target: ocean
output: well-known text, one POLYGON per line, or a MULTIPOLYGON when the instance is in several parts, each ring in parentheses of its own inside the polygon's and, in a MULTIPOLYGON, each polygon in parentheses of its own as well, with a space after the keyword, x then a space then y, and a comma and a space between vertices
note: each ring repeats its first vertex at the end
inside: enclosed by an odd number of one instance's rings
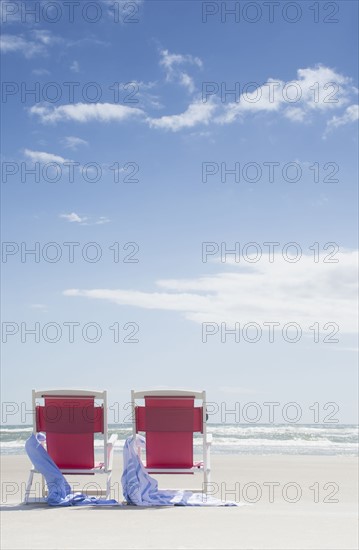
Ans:
MULTIPOLYGON (((233 424, 208 424, 208 432, 213 435, 212 454, 248 454, 263 455, 272 454, 295 455, 334 455, 357 456, 359 448, 358 425, 320 424, 270 424, 263 425, 233 424)), ((24 454, 24 443, 31 434, 32 426, 16 425, 6 425, 0 429, 0 451, 2 455, 24 454)), ((116 444, 116 451, 120 453, 126 439, 131 433, 131 424, 111 424, 109 428, 109 434, 118 433, 118 440, 116 444)), ((195 434, 194 445, 194 451, 200 451, 201 437, 195 434)), ((96 435, 95 448, 101 449, 102 444, 101 437, 96 435)))

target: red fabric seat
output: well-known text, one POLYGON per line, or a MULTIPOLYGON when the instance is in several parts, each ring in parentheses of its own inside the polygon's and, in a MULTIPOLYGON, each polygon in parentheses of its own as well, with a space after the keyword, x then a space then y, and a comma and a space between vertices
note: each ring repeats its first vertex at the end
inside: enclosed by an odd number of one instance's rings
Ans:
POLYGON ((203 408, 194 406, 194 397, 145 397, 145 407, 135 407, 136 423, 136 431, 146 431, 146 466, 149 470, 153 468, 184 469, 193 467, 193 432, 203 432, 203 408))
MULTIPOLYGON (((118 435, 114 433, 108 438, 107 413, 107 390, 72 389, 64 389, 32 390, 32 406, 34 413, 34 432, 44 432, 46 436, 46 448, 49 455, 62 472, 66 475, 90 475, 101 474, 106 476, 106 489, 101 489, 96 483, 96 491, 85 489, 88 494, 105 495, 109 500, 111 492, 111 481, 114 450, 118 435), (95 433, 104 434, 100 445, 97 449, 101 454, 101 462, 95 462, 95 433), (102 403, 102 406, 95 405, 95 400, 102 403)), ((33 465, 26 485, 24 502, 29 503, 34 474, 40 474, 33 465)), ((44 477, 42 477, 42 498, 46 497, 44 477)))
POLYGON ((46 444, 48 453, 60 469, 91 469, 95 467, 94 456, 94 433, 103 433, 103 407, 95 407, 94 397, 80 397, 72 396, 67 398, 54 396, 48 397, 44 396, 45 406, 36 405, 36 430, 46 432, 46 444))

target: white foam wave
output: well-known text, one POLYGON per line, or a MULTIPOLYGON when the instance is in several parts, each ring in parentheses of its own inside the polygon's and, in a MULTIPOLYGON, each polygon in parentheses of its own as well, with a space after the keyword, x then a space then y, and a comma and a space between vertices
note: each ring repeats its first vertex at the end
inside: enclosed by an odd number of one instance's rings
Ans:
POLYGON ((0 430, 0 436, 1 434, 12 433, 28 433, 33 431, 33 428, 31 427, 19 428, 3 428, 3 426, 0 430))

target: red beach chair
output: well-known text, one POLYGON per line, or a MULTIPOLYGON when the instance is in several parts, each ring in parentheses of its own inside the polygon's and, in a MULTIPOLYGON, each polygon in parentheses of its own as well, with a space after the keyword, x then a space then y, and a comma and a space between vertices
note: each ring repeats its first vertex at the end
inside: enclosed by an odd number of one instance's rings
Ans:
POLYGON ((131 391, 133 418, 133 436, 140 432, 145 432, 146 440, 146 468, 148 473, 163 474, 192 474, 198 472, 203 472, 204 492, 210 480, 210 448, 212 440, 212 435, 207 433, 206 397, 206 391, 170 390, 151 390, 147 391, 131 391), (202 433, 202 460, 194 463, 193 446, 193 433, 202 433), (140 406, 136 404, 136 400, 144 400, 144 405, 140 406), (195 406, 195 399, 200 401, 200 406, 195 406))
MULTIPOLYGON (((114 434, 108 440, 107 413, 107 391, 70 390, 58 390, 32 391, 32 403, 34 414, 33 432, 44 432, 46 436, 46 450, 63 474, 92 475, 99 473, 107 475, 106 490, 87 491, 88 494, 105 495, 109 499, 114 446, 118 436, 114 434), (97 432, 103 434, 103 461, 95 463, 94 436, 97 432), (99 406, 94 400, 103 402, 99 406), (43 400, 43 404, 39 404, 39 399, 43 400)), ((34 474, 39 472, 32 466, 25 492, 25 503, 29 498, 34 474)), ((42 478, 43 496, 44 496, 44 482, 42 478)))

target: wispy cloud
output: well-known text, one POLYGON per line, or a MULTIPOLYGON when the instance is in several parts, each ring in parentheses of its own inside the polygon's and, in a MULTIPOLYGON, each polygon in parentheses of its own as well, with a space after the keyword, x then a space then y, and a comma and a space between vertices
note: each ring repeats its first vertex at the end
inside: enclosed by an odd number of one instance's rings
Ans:
POLYGON ((50 31, 46 30, 33 30, 32 32, 35 39, 36 40, 45 45, 50 45, 64 41, 63 40, 63 39, 52 34, 50 31))
POLYGON ((107 217, 105 216, 101 216, 93 223, 96 225, 101 225, 105 224, 110 223, 111 220, 107 217))
POLYGON ((46 30, 34 30, 24 36, 24 35, 3 34, 0 38, 0 50, 4 53, 20 53, 27 58, 31 58, 37 56, 42 56, 46 55, 49 47, 63 40, 46 30))
POLYGON ((314 112, 329 112, 347 105, 351 97, 356 91, 350 78, 343 75, 328 67, 318 65, 298 70, 296 79, 289 81, 284 81, 272 78, 268 78, 267 82, 245 93, 241 94, 236 102, 231 102, 224 106, 223 112, 217 118, 217 122, 224 124, 229 124, 248 115, 263 112, 279 113, 286 118, 294 122, 307 122, 314 112))
MULTIPOLYGON (((65 121, 84 123, 93 121, 105 123, 132 120, 148 124, 150 128, 169 130, 175 132, 203 125, 228 125, 262 114, 289 121, 296 124, 306 124, 313 121, 315 114, 323 115, 327 124, 326 134, 332 129, 358 119, 357 105, 349 105, 357 91, 352 83, 352 79, 343 75, 328 67, 318 66, 297 70, 297 79, 285 81, 268 78, 264 84, 251 86, 251 90, 241 94, 236 101, 226 103, 221 101, 217 91, 204 93, 202 98, 197 92, 183 113, 168 114, 160 117, 154 117, 147 112, 151 107, 157 109, 162 106, 157 96, 146 96, 146 92, 140 90, 140 84, 144 90, 152 88, 155 83, 132 83, 135 91, 142 100, 141 107, 112 103, 79 103, 56 106, 43 103, 32 106, 29 110, 30 114, 37 117, 44 123, 54 123, 65 121), (333 110, 338 113, 333 117, 333 110)), ((166 78, 170 80, 175 78, 189 90, 195 91, 191 77, 179 69, 184 63, 190 63, 200 67, 202 63, 200 59, 189 55, 171 54, 166 50, 162 50, 160 63, 166 70, 166 78)))
POLYGON ((167 50, 161 50, 160 53, 161 58, 160 61, 160 65, 164 68, 166 75, 166 80, 170 82, 176 81, 177 82, 184 87, 191 93, 195 92, 195 87, 193 78, 188 73, 183 70, 183 66, 190 65, 201 68, 203 64, 200 58, 187 54, 186 55, 180 54, 175 54, 171 53, 167 50))
POLYGON ((333 116, 333 118, 328 121, 326 131, 323 137, 325 138, 331 131, 338 127, 356 122, 359 120, 359 107, 356 103, 352 105, 348 106, 344 112, 341 116, 333 116))
POLYGON ((70 66, 70 70, 73 72, 78 73, 80 71, 80 67, 78 61, 74 60, 72 64, 70 66))
POLYGON ((60 218, 62 218, 66 220, 71 223, 78 223, 82 224, 89 218, 85 217, 82 217, 77 214, 74 212, 67 214, 60 214, 60 218))
POLYGON ((107 103, 78 103, 74 104, 69 104, 53 107, 46 105, 35 105, 30 108, 30 113, 39 117, 42 122, 47 123, 54 123, 66 120, 71 120, 82 123, 93 121, 108 122, 115 121, 120 122, 130 118, 142 116, 144 114, 142 110, 134 107, 129 107, 124 105, 107 103))
POLYGON ((192 77, 186 73, 182 72, 179 76, 179 83, 183 86, 191 93, 193 93, 195 90, 195 86, 194 81, 192 77))
POLYGON ((37 162, 44 164, 54 162, 60 164, 67 162, 71 162, 70 160, 58 155, 50 153, 40 151, 36 151, 25 149, 23 154, 32 161, 37 162))
MULTIPOLYGON (((73 170, 77 171, 81 174, 82 170, 86 169, 87 174, 93 174, 94 178, 98 174, 97 169, 91 166, 84 167, 81 163, 75 161, 56 154, 43 151, 35 151, 25 148, 23 152, 25 157, 34 163, 39 163, 45 165, 49 165, 47 169, 52 170, 53 176, 47 173, 48 176, 54 178, 61 177, 63 174, 61 167, 64 164, 66 168, 65 172, 72 165, 72 174, 74 173, 73 170)), ((62 145, 75 151, 79 145, 88 145, 88 142, 80 138, 73 136, 68 136, 63 140, 61 140, 62 145)), ((110 164, 103 164, 99 167, 105 172, 110 173, 111 168, 110 164)), ((103 217, 98 219, 97 224, 109 223, 105 220, 108 218, 103 217)), ((122 172, 125 171, 123 167, 119 170, 122 172)))
POLYGON ((79 146, 88 146, 88 141, 85 140, 81 138, 74 136, 66 136, 62 141, 63 144, 65 148, 68 148, 73 150, 77 150, 79 146))
POLYGON ((163 116, 159 118, 148 118, 147 121, 150 127, 166 129, 176 132, 185 128, 191 128, 200 124, 208 125, 211 120, 216 107, 213 102, 204 103, 199 100, 189 105, 186 111, 180 114, 163 116))
POLYGON ((125 83, 120 83, 119 86, 122 91, 125 90, 127 94, 133 92, 134 96, 134 99, 138 100, 138 107, 145 110, 146 108, 153 109, 159 109, 163 108, 160 96, 152 91, 160 84, 156 81, 152 81, 146 82, 133 80, 133 81, 125 83))
POLYGON ((161 58, 160 61, 160 65, 166 69, 168 74, 175 70, 176 67, 181 66, 185 64, 195 65, 199 67, 204 66, 200 58, 193 56, 189 54, 184 55, 182 54, 172 54, 167 50, 161 50, 160 53, 161 58))
POLYGON ((111 220, 106 216, 102 216, 95 218, 91 218, 86 216, 82 216, 74 212, 67 214, 60 214, 59 217, 71 223, 77 223, 81 225, 87 225, 85 226, 94 225, 101 225, 105 224, 110 223, 111 220))
POLYGON ((46 50, 41 43, 37 43, 26 39, 21 36, 4 34, 0 38, 0 48, 1 52, 6 53, 12 53, 19 52, 23 54, 26 58, 30 58, 38 54, 44 54, 46 50))
POLYGON ((318 322, 322 328, 326 322, 334 322, 339 325, 340 333, 353 333, 357 331, 357 320, 356 316, 358 251, 348 251, 338 254, 339 262, 330 264, 322 262, 315 263, 312 256, 303 256, 298 263, 288 263, 279 255, 272 264, 266 261, 255 264, 249 264, 246 270, 237 267, 235 271, 191 279, 157 280, 158 292, 116 289, 68 289, 64 291, 65 295, 110 301, 119 305, 129 305, 141 308, 182 312, 186 318, 197 323, 210 322, 220 323, 275 322, 281 323, 296 322, 302 327, 303 332, 309 332, 313 322, 318 322))

